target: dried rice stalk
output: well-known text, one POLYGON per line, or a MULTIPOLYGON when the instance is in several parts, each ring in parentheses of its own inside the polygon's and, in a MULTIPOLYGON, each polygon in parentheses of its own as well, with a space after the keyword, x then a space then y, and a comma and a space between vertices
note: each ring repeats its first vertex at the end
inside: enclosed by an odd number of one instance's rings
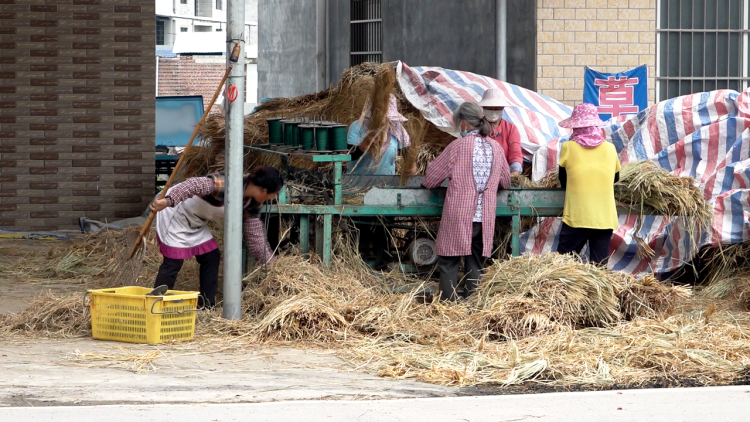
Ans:
POLYGON ((706 287, 705 292, 709 297, 717 299, 724 299, 731 298, 737 302, 743 309, 750 311, 750 272, 744 267, 731 276, 723 279, 714 281, 706 287))
POLYGON ((494 327, 501 336, 512 336, 513 334, 546 331, 561 325, 568 327, 605 326, 616 322, 622 318, 618 308, 618 295, 622 287, 615 275, 597 266, 578 262, 572 255, 548 254, 517 257, 503 262, 496 262, 487 270, 476 298, 478 307, 497 314, 496 320, 506 320, 504 316, 505 312, 513 312, 522 317, 516 319, 520 325, 509 332, 503 332, 503 327, 494 327))
POLYGON ((411 145, 407 149, 400 167, 401 179, 401 183, 404 184, 408 179, 419 171, 418 164, 419 154, 425 138, 427 122, 422 119, 411 119, 403 124, 411 140, 411 145))
POLYGON ((623 276, 623 288, 619 296, 620 310, 626 320, 631 320, 637 318, 657 319, 672 314, 678 302, 691 296, 692 292, 688 286, 666 286, 651 276, 646 276, 640 279, 629 276, 623 276))
POLYGON ((286 341, 295 340, 312 340, 323 341, 336 339, 337 335, 348 327, 348 323, 343 316, 324 302, 321 298, 292 296, 292 297, 274 307, 268 312, 255 329, 257 339, 261 341, 271 339, 286 341))
MULTIPOLYGON (((642 161, 628 164, 620 171, 620 181, 615 184, 615 198, 619 202, 640 210, 641 217, 649 208, 664 216, 681 218, 690 237, 696 244, 700 242, 702 233, 711 228, 713 221, 713 213, 708 203, 692 178, 677 176, 649 161, 642 161)), ((640 220, 636 232, 640 229, 640 220)))
POLYGON ((374 80, 374 88, 370 98, 372 107, 370 123, 368 135, 373 137, 367 150, 374 162, 379 163, 382 157, 385 145, 389 140, 389 131, 391 124, 388 118, 389 104, 390 96, 394 93, 396 78, 395 71, 391 68, 389 64, 383 64, 380 69, 374 80))
POLYGON ((84 306, 83 295, 79 294, 60 296, 48 292, 34 300, 26 309, 17 314, 12 314, 0 316, 0 332, 5 334, 20 333, 29 334, 36 333, 49 336, 66 337, 77 337, 91 334, 90 314, 88 306, 84 306))
POLYGON ((82 352, 77 349, 73 352, 67 355, 67 359, 79 362, 106 362, 105 366, 115 365, 124 367, 129 370, 136 373, 154 371, 159 368, 153 362, 165 356, 160 350, 155 350, 143 353, 135 353, 120 346, 120 353, 104 353, 82 352))

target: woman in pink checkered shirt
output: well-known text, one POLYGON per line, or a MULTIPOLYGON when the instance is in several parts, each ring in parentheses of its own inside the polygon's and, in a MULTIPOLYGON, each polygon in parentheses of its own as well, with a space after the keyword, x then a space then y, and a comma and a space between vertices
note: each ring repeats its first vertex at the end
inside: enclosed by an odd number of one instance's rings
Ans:
POLYGON ((441 300, 457 300, 458 268, 463 257, 465 264, 465 282, 464 297, 471 295, 476 289, 484 267, 484 258, 491 256, 496 212, 496 198, 498 187, 510 188, 510 173, 504 150, 496 141, 489 137, 491 127, 478 104, 466 102, 460 105, 453 114, 454 126, 459 129, 462 137, 453 141, 427 169, 422 185, 427 188, 439 187, 445 179, 449 179, 448 187, 436 243, 440 276, 441 300))

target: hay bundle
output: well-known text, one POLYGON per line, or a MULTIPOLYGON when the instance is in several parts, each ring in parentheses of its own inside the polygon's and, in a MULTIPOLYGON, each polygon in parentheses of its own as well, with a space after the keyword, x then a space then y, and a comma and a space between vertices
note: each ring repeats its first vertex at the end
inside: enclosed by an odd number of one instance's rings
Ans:
POLYGON ((728 245, 711 246, 704 249, 700 255, 700 261, 704 267, 704 280, 710 285, 726 279, 733 278, 739 274, 750 272, 750 241, 728 245))
MULTIPOLYGON (((393 93, 399 101, 399 108, 402 114, 409 119, 406 126, 412 140, 412 154, 416 155, 418 172, 423 173, 426 165, 454 139, 451 135, 441 131, 422 117, 421 113, 406 100, 395 82, 395 72, 389 65, 367 62, 348 69, 344 72, 338 84, 325 91, 293 98, 275 98, 257 107, 256 112, 244 118, 244 145, 266 143, 268 136, 266 119, 279 116, 316 118, 321 117, 348 125, 360 117, 370 102, 373 106, 373 124, 371 128, 377 135, 369 150, 374 156, 379 157, 382 150, 382 143, 387 141, 388 122, 384 118, 387 112, 389 94, 393 93)), ((181 179, 224 170, 225 139, 224 118, 217 114, 211 114, 199 132, 205 142, 202 148, 193 148, 180 175, 181 179)), ((249 169, 257 165, 278 166, 280 162, 278 157, 267 154, 247 153, 245 157, 245 168, 249 169)), ((326 170, 329 166, 311 163, 307 160, 293 158, 289 164, 301 168, 326 170)), ((413 155, 407 164, 400 166, 398 171, 412 169, 413 155)))
POLYGON ((615 198, 619 202, 640 210, 641 215, 649 208, 664 216, 673 217, 682 217, 686 228, 695 242, 699 241, 701 232, 711 227, 713 222, 713 214, 709 205, 698 188, 694 179, 687 177, 679 177, 649 161, 642 161, 628 164, 620 171, 620 181, 615 184, 615 198))
MULTIPOLYGON (((375 162, 379 162, 382 157, 384 147, 389 141, 389 131, 391 123, 388 117, 389 105, 389 99, 395 88, 396 77, 395 73, 388 64, 383 64, 375 78, 373 91, 370 98, 371 112, 370 125, 369 129, 372 140, 367 150, 375 162)), ((368 110, 363 110, 364 114, 368 110)))
POLYGON ((743 268, 730 276, 714 281, 706 287, 705 292, 709 297, 716 299, 732 299, 744 310, 750 311, 750 272, 747 268, 743 268))
POLYGON ((243 305, 249 313, 257 314, 271 306, 276 306, 279 302, 295 296, 313 296, 330 298, 326 302, 344 302, 352 300, 367 290, 358 277, 349 271, 331 271, 324 268, 316 261, 307 260, 298 255, 280 256, 275 263, 268 268, 268 272, 260 272, 249 275, 249 282, 243 294, 243 305))
POLYGON ((269 310, 254 330, 256 339, 263 341, 272 339, 286 341, 300 340, 329 341, 338 338, 339 334, 347 328, 349 324, 343 316, 329 305, 323 298, 311 296, 293 296, 269 310))
POLYGON ((419 173, 419 157, 423 147, 428 124, 424 119, 418 118, 412 118, 403 124, 411 140, 411 145, 406 151, 401 162, 400 171, 402 185, 412 176, 419 173))
POLYGON ((501 335, 535 332, 539 330, 548 330, 559 324, 566 327, 580 327, 603 326, 617 322, 621 317, 618 307, 618 295, 621 289, 617 279, 604 269, 593 265, 580 263, 573 256, 549 253, 541 255, 529 255, 495 263, 487 270, 476 298, 477 306, 485 311, 481 321, 507 321, 504 325, 493 327, 501 335), (505 312, 517 315, 518 326, 510 330, 505 312))
POLYGON ((534 298, 520 297, 514 297, 496 301, 489 308, 480 312, 477 319, 478 326, 486 330, 490 340, 503 339, 515 339, 528 337, 538 333, 549 333, 561 328, 548 313, 542 310, 534 298))
POLYGON ((91 331, 90 315, 89 308, 84 303, 82 294, 76 294, 59 296, 48 292, 33 301, 29 306, 18 314, 11 314, 4 316, 0 316, 0 331, 10 334, 14 332, 37 333, 50 336, 63 337, 76 337, 90 335, 91 331))
POLYGON ((691 295, 691 290, 683 286, 668 286, 661 283, 652 276, 648 276, 638 279, 626 274, 621 274, 622 280, 622 289, 619 296, 620 311, 626 320, 631 320, 637 318, 645 318, 656 319, 672 314, 678 302, 691 295))
POLYGON ((551 171, 538 182, 531 181, 527 176, 520 174, 511 176, 511 187, 532 188, 560 188, 559 175, 557 171, 551 171))

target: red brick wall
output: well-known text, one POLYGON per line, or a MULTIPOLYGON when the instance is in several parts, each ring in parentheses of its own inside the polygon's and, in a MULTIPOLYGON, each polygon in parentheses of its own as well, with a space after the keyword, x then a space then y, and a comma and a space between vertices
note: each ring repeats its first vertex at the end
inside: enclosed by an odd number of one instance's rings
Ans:
POLYGON ((15 230, 51 230, 77 227, 77 218, 112 219, 141 215, 154 193, 154 36, 154 0, 0 0, 0 228, 15 230))
MULTIPOLYGON (((192 56, 183 56, 176 58, 159 58, 159 67, 158 96, 178 96, 203 95, 204 108, 207 107, 214 94, 217 87, 226 70, 226 64, 200 63, 195 63, 192 56)), ((215 106, 213 111, 217 111, 215 106)))

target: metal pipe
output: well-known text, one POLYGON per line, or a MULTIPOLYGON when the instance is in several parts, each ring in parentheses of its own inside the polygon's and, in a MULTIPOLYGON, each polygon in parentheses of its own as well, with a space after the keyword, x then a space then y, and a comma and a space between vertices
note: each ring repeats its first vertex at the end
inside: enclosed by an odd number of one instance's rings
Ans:
POLYGON ((329 86, 332 82, 330 79, 331 72, 330 70, 331 66, 330 59, 330 19, 331 21, 330 12, 330 0, 325 0, 325 84, 324 89, 329 86))
MULTIPOLYGON (((245 93, 245 54, 244 41, 239 41, 240 51, 237 61, 230 74, 227 85, 234 84, 237 89, 237 97, 234 102, 228 103, 228 112, 226 112, 226 142, 227 146, 225 154, 226 178, 224 232, 224 247, 223 318, 237 320, 241 318, 242 261, 243 206, 243 159, 244 155, 243 128, 245 93)), ((227 4, 227 66, 231 66, 230 60, 234 43, 244 37, 245 0, 229 0, 227 4)))
POLYGON ((326 42, 326 24, 327 20, 326 11, 326 0, 316 0, 316 23, 317 64, 317 74, 316 81, 317 91, 321 91, 325 89, 327 76, 326 71, 326 59, 327 55, 326 42))
POLYGON ((498 79, 502 81, 507 81, 507 0, 496 0, 496 7, 497 11, 496 16, 496 60, 498 79))

